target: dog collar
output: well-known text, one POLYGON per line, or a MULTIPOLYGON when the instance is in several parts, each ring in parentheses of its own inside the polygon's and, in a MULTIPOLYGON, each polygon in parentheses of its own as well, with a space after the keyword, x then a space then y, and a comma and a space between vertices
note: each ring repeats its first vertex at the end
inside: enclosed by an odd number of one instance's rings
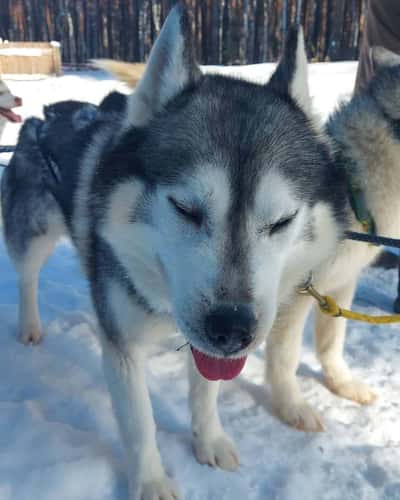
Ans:
POLYGON ((351 177, 348 179, 349 195, 350 204, 357 219, 361 224, 365 232, 369 234, 376 234, 376 229, 375 222, 367 206, 365 195, 364 191, 360 188, 358 183, 354 183, 354 177, 349 176, 351 177))

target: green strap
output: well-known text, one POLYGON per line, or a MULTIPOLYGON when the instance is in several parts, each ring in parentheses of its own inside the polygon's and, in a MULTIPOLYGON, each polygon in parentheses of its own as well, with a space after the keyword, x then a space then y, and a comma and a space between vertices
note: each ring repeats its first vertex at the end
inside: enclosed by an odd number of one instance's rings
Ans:
POLYGON ((354 188, 349 182, 349 191, 350 203, 354 213, 357 219, 361 224, 365 232, 372 235, 376 233, 376 228, 374 220, 372 216, 367 207, 364 191, 358 188, 354 188))
POLYGON ((351 158, 345 156, 342 152, 343 147, 337 142, 339 150, 336 155, 337 161, 342 165, 345 170, 348 183, 349 197, 350 204, 356 218, 361 224, 365 232, 371 235, 376 235, 376 224, 369 210, 368 209, 364 192, 359 185, 355 177, 355 173, 357 169, 356 162, 351 158))

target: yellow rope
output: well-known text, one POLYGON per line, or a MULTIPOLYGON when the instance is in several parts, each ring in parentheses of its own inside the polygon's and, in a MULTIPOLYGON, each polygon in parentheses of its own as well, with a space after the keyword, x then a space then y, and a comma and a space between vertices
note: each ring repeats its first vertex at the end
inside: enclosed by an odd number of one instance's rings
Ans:
POLYGON ((357 321, 360 321, 372 324, 386 324, 400 322, 400 315, 372 316, 341 308, 332 297, 319 294, 312 285, 310 282, 300 292, 311 296, 318 302, 321 312, 333 317, 341 317, 357 321))

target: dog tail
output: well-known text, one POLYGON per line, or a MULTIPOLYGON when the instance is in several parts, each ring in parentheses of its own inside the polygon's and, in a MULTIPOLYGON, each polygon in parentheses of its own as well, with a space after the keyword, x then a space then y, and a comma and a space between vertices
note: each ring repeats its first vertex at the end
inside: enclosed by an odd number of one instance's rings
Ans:
POLYGON ((89 62, 95 67, 106 71, 114 75, 121 81, 127 84, 129 88, 134 88, 137 84, 141 78, 144 72, 145 68, 145 63, 130 63, 112 60, 110 59, 93 59, 89 62))

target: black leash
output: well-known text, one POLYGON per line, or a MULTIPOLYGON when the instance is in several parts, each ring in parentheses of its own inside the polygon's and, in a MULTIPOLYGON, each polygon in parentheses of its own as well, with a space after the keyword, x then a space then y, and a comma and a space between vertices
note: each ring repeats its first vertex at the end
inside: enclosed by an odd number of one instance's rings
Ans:
POLYGON ((346 239, 373 244, 374 245, 378 245, 396 248, 400 248, 400 239, 397 239, 370 234, 351 231, 345 232, 346 239))

